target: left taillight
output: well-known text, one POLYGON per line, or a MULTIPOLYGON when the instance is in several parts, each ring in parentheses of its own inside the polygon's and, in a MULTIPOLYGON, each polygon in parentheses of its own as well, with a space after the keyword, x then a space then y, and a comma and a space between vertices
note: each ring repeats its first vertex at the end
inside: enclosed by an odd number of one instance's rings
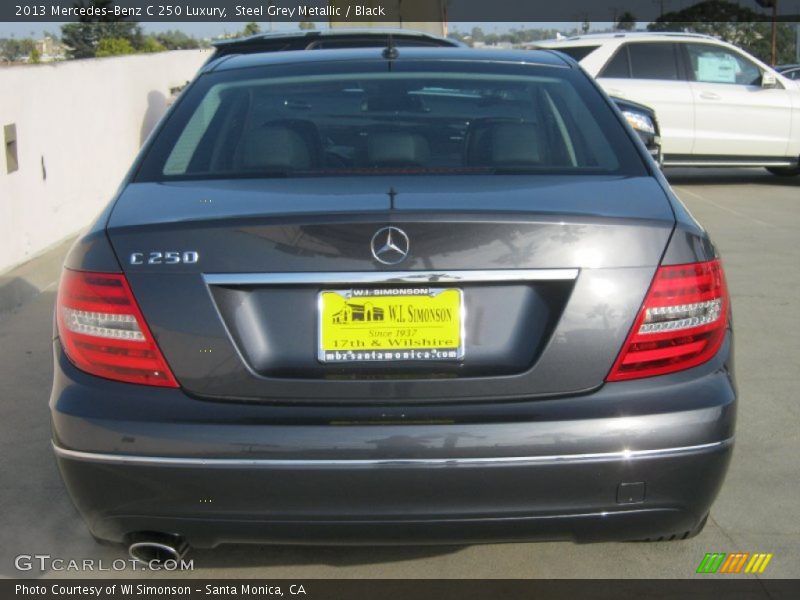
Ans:
POLYGON ((723 270, 719 258, 711 261, 659 267, 640 311, 616 361, 606 381, 618 381, 662 375, 694 367, 712 358, 722 345, 728 324, 729 298, 723 270))
POLYGON ((60 283, 56 310, 59 336, 66 355, 77 368, 94 375, 123 382, 175 388, 178 384, 145 321, 124 274, 96 273, 64 269, 60 283))

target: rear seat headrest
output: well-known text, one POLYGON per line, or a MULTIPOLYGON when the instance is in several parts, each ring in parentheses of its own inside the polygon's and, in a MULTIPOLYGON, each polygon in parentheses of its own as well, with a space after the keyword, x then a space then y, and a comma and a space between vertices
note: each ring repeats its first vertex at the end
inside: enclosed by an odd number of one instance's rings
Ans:
POLYGON ((426 164, 430 157, 430 148, 426 139, 422 135, 406 132, 372 132, 367 139, 367 161, 370 166, 418 166, 426 164))
POLYGON ((466 166, 479 166, 505 164, 536 164, 541 162, 541 134, 540 129, 536 124, 517 121, 501 121, 481 120, 473 123, 467 133, 466 139, 465 158, 466 166))
POLYGON ((313 168, 313 154, 308 142, 297 132, 292 128, 280 125, 265 125, 251 130, 245 133, 238 149, 239 167, 246 170, 269 169, 295 169, 300 170, 313 168))
POLYGON ((540 139, 538 128, 531 124, 508 124, 496 124, 490 132, 490 161, 494 164, 535 164, 541 162, 540 139))

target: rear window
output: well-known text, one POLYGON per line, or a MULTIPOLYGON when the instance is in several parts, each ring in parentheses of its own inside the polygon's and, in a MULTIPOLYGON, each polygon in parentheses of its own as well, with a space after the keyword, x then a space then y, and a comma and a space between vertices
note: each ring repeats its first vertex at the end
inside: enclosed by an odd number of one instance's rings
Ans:
POLYGON ((642 172, 641 160, 612 110, 585 76, 575 69, 529 68, 526 74, 471 72, 389 70, 373 66, 368 72, 323 72, 287 74, 287 69, 253 68, 204 75, 189 89, 148 150, 135 180, 158 181, 185 179, 259 177, 297 177, 384 174, 533 173, 572 172, 604 174, 642 172))

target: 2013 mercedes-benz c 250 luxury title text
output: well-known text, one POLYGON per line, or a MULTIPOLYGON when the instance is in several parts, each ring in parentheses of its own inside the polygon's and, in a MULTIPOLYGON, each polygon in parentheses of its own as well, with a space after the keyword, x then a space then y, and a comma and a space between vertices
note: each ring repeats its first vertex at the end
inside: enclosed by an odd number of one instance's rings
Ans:
POLYGON ((229 53, 210 61, 180 97, 141 152, 115 199, 69 252, 56 306, 55 377, 51 401, 54 449, 69 492, 95 538, 128 544, 135 558, 158 558, 227 542, 324 543, 461 543, 534 539, 623 540, 684 538, 700 532, 723 480, 732 451, 736 405, 729 298, 719 257, 707 235, 676 198, 645 148, 613 103, 572 59, 549 50, 520 53, 393 44, 388 47, 229 53))

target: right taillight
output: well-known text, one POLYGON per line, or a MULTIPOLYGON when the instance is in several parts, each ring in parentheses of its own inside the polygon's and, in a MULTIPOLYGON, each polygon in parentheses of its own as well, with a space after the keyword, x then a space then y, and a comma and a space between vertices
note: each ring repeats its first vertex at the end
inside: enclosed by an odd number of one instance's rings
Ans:
POLYGON ((710 359, 719 349, 724 339, 728 319, 729 297, 721 264, 718 258, 711 261, 689 264, 659 267, 656 273, 643 305, 615 363, 606 381, 618 381, 666 374, 696 366, 710 359))

